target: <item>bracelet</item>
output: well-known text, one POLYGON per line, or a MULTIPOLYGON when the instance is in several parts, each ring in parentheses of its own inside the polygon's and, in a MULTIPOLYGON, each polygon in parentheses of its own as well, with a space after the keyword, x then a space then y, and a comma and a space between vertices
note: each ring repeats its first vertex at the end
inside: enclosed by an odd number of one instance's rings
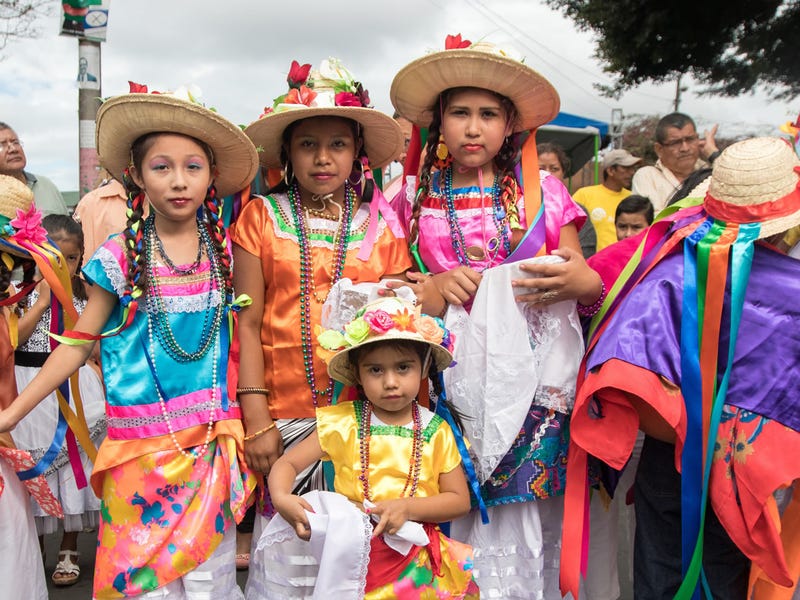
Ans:
POLYGON ((707 162, 712 165, 714 161, 720 156, 721 152, 720 150, 716 150, 707 157, 707 162))
POLYGON ((270 390, 266 388, 252 387, 241 387, 236 389, 236 395, 249 394, 257 394, 266 396, 270 396, 270 390))
POLYGON ((597 300, 592 305, 585 305, 579 302, 577 304, 577 310, 580 316, 585 317, 592 317, 599 312, 606 298, 607 294, 605 283, 601 279, 601 293, 597 300))
POLYGON ((275 420, 271 424, 260 430, 252 434, 244 436, 243 441, 249 441, 254 439, 264 434, 272 429, 276 427, 277 423, 275 420))

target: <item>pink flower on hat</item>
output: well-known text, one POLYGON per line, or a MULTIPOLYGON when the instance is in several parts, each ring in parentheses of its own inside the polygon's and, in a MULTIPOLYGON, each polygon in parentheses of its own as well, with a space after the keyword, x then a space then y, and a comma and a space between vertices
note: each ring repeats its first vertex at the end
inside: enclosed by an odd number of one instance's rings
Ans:
POLYGON ((12 237, 17 243, 26 242, 26 241, 37 245, 41 245, 47 241, 47 237, 46 230, 41 226, 42 220, 42 215, 32 203, 27 211, 17 210, 17 217, 8 223, 18 231, 12 237))
POLYGON ((355 94, 350 92, 340 92, 335 95, 335 106, 348 106, 361 107, 362 103, 361 99, 355 94))
POLYGON ((371 330, 377 334, 383 334, 391 330, 395 327, 395 323, 390 314, 383 310, 378 309, 376 310, 368 311, 363 315, 363 319, 367 322, 371 330))

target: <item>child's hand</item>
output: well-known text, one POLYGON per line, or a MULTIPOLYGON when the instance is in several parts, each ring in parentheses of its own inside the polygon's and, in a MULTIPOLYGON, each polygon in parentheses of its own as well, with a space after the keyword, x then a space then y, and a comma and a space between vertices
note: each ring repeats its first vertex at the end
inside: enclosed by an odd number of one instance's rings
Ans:
POLYGON ((282 437, 277 427, 273 427, 272 429, 261 435, 251 440, 244 442, 245 463, 252 469, 257 472, 268 474, 271 467, 283 453, 283 442, 282 437))
POLYGON ((46 281, 47 280, 42 279, 38 285, 37 283, 36 289, 38 293, 38 298, 34 304, 43 309, 49 308, 51 301, 51 289, 46 281))
POLYGON ((306 500, 296 495, 286 494, 277 498, 273 497, 272 500, 274 507, 285 520, 292 525, 298 537, 306 541, 310 540, 311 532, 306 513, 306 511, 314 513, 313 509, 306 500))
POLYGON ((409 514, 407 498, 402 498, 398 499, 378 502, 374 507, 370 509, 368 514, 380 517, 380 520, 373 530, 373 537, 377 537, 383 533, 395 534, 405 522, 409 520, 409 514))
POLYGON ((423 313, 430 315, 441 315, 446 307, 446 302, 442 297, 433 281, 433 276, 429 274, 425 274, 420 272, 409 271, 405 273, 409 281, 385 281, 388 290, 381 290, 378 295, 385 296, 391 296, 395 295, 394 290, 404 286, 410 288, 413 292, 416 298, 417 305, 422 307, 423 313))
POLYGON ((520 269, 531 274, 530 278, 512 280, 512 288, 530 288, 530 293, 516 295, 517 302, 547 305, 562 301, 575 299, 587 306, 593 304, 600 296, 602 287, 599 275, 590 268, 580 253, 569 247, 554 250, 551 254, 563 257, 566 262, 549 264, 545 263, 521 263, 520 269))
POLYGON ((473 269, 464 266, 460 266, 452 270, 434 275, 430 278, 441 296, 447 303, 457 305, 462 305, 470 300, 475 294, 482 279, 482 275, 473 269))

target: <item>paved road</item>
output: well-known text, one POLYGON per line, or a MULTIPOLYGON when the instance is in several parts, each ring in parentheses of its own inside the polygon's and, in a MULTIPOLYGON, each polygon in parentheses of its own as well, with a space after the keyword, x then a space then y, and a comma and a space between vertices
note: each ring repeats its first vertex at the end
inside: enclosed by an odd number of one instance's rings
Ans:
MULTIPOLYGON (((92 582, 94 570, 94 560, 96 548, 96 532, 79 534, 78 549, 81 554, 79 561, 81 572, 81 579, 75 584, 68 587, 59 587, 53 586, 50 578, 57 562, 57 553, 60 543, 60 534, 49 535, 45 537, 45 550, 46 554, 45 567, 45 573, 49 591, 50 600, 91 600, 92 582)), ((247 571, 238 573, 238 579, 240 586, 244 587, 247 575, 247 571)))

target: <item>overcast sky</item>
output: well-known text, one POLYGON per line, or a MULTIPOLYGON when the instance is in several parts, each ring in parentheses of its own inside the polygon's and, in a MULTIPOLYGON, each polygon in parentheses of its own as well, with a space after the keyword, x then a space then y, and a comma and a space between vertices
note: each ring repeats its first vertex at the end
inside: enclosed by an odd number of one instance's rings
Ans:
MULTIPOLYGON (((665 114, 673 109, 674 85, 644 86, 616 101, 599 96, 591 84, 609 82, 595 59, 591 34, 576 31, 573 23, 536 0, 403 0, 391 3, 341 0, 273 2, 237 0, 112 0, 107 41, 102 44, 102 96, 128 92, 128 79, 162 90, 190 83, 200 85, 205 103, 238 124, 250 123, 286 89, 285 77, 292 59, 317 66, 327 56, 337 56, 369 90, 374 106, 391 114, 388 92, 394 73, 430 48, 443 48, 446 33, 459 33, 473 41, 482 38, 525 55, 527 63, 547 77, 561 94, 561 110, 608 122, 613 108, 621 108, 624 114, 665 114)), ((78 189, 78 41, 58 35, 61 14, 55 1, 52 16, 41 21, 41 38, 8 45, 0 65, 0 121, 11 123, 25 144, 29 170, 51 177, 62 190, 78 189)), ((761 93, 733 100, 698 96, 696 86, 684 93, 681 109, 696 118, 700 130, 718 121, 721 134, 776 133, 778 124, 795 118, 800 107, 768 101, 761 93)))

